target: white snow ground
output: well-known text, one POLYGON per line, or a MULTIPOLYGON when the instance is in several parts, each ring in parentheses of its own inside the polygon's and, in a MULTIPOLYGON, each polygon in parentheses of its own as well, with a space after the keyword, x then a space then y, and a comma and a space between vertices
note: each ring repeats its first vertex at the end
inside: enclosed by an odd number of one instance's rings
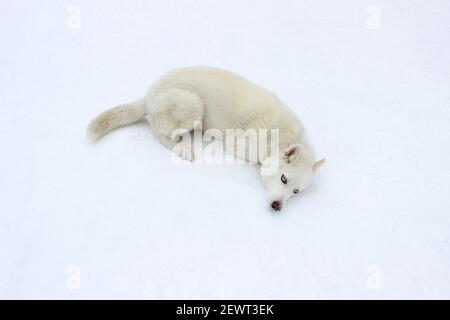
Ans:
POLYGON ((450 298, 450 103, 450 2, 445 0, 385 1, 252 1, 84 0, 72 1, 2 0, 1 4, 0 97, 1 194, 0 225, 0 298, 330 298, 450 298), (84 131, 88 122, 98 113, 117 104, 142 96, 154 79, 171 68, 193 65, 210 65, 233 70, 277 93, 304 120, 318 155, 328 159, 309 190, 295 200, 291 200, 281 215, 271 213, 256 168, 249 166, 173 165, 169 153, 154 140, 145 124, 119 130, 92 146, 86 141, 84 131), (81 20, 78 26, 77 10, 81 8, 81 20))

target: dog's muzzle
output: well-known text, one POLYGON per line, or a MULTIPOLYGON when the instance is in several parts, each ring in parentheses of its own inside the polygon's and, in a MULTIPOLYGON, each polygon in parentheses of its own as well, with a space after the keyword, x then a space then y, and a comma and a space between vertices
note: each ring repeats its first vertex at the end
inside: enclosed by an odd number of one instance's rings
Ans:
POLYGON ((280 211, 282 207, 282 205, 280 201, 273 201, 271 205, 271 208, 276 211, 280 211))

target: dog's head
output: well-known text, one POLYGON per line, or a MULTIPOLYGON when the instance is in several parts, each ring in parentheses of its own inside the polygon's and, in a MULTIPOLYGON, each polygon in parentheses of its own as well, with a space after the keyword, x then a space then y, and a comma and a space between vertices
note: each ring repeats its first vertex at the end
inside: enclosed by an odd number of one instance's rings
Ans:
POLYGON ((276 211, 280 211, 287 200, 293 196, 298 195, 310 185, 314 174, 323 164, 325 160, 314 161, 314 157, 310 151, 300 144, 296 144, 289 147, 285 150, 280 158, 279 164, 276 170, 272 170, 271 174, 262 174, 263 182, 268 194, 271 208, 276 211))

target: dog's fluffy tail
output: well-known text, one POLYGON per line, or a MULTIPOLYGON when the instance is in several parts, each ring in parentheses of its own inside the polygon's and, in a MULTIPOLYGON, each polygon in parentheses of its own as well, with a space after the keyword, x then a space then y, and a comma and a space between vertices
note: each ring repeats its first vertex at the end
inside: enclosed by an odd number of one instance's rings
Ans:
POLYGON ((111 109, 104 112, 97 116, 89 125, 87 129, 87 133, 90 140, 95 141, 99 139, 109 132, 116 128, 129 125, 135 123, 144 118, 146 113, 145 106, 145 97, 132 103, 123 104, 111 109))

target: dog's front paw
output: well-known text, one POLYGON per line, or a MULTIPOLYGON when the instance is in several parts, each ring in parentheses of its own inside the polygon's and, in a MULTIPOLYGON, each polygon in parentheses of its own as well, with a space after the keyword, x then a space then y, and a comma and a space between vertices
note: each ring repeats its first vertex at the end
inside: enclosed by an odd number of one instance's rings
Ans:
POLYGON ((178 155, 182 158, 180 159, 186 160, 192 162, 196 159, 195 158, 193 152, 191 150, 185 149, 184 148, 179 150, 178 155))

